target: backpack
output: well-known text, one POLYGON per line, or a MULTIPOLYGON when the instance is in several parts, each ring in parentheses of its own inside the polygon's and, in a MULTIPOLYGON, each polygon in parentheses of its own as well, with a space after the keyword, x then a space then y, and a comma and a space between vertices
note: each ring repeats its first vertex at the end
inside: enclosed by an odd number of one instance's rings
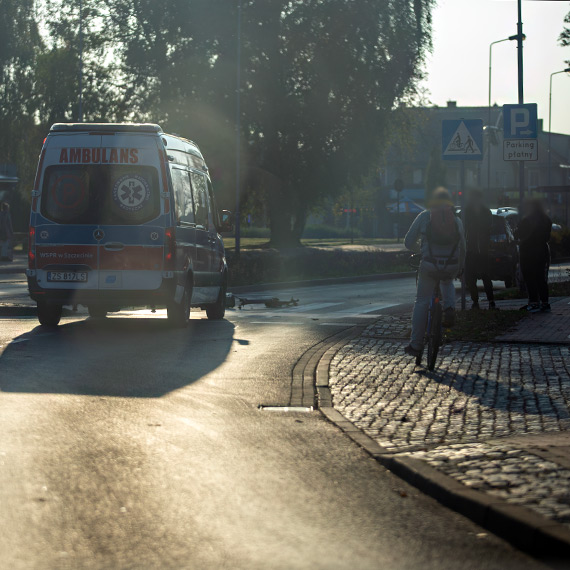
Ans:
POLYGON ((430 220, 427 227, 426 237, 430 245, 445 246, 456 246, 460 238, 455 213, 452 206, 442 206, 430 210, 430 220))

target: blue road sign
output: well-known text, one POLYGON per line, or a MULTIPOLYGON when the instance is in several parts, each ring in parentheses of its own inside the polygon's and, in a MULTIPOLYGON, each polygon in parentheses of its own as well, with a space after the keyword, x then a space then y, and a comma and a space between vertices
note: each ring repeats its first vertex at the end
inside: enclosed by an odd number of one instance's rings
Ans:
POLYGON ((482 160, 483 150, 483 121, 480 119, 461 119, 457 120, 442 120, 442 158, 445 160, 482 160))
POLYGON ((507 104, 503 105, 504 138, 509 139, 537 138, 537 103, 531 103, 529 104, 507 104))

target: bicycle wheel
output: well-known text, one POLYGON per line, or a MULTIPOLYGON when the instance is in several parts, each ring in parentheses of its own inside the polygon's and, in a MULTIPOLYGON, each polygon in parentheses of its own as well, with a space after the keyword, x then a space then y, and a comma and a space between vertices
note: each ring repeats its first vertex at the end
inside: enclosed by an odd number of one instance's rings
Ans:
POLYGON ((434 370, 437 356, 442 340, 442 308, 441 303, 437 302, 430 310, 430 316, 428 320, 427 364, 430 371, 434 370))

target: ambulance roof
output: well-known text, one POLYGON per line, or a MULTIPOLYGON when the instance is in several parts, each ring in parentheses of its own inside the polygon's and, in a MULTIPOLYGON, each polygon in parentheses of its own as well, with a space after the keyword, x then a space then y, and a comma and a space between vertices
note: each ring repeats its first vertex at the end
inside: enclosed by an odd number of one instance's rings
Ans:
POLYGON ((150 123, 56 123, 51 126, 50 132, 128 132, 151 133, 163 133, 162 129, 159 125, 150 123))

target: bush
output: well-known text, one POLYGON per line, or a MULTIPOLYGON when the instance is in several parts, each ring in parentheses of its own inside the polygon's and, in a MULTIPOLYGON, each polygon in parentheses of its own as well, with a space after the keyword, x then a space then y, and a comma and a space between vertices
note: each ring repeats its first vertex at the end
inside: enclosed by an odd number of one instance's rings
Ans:
POLYGON ((265 250, 243 250, 238 260, 232 251, 227 252, 231 286, 247 285, 264 283, 363 275, 406 271, 410 270, 408 263, 409 253, 399 252, 324 250, 307 247, 288 250, 269 249, 265 250))
POLYGON ((258 238, 268 238, 269 240, 270 234, 270 229, 263 227, 253 227, 241 226, 240 233, 241 237, 258 238))
POLYGON ((551 254, 553 259, 563 257, 570 257, 570 230, 566 228, 559 232, 553 232, 550 242, 551 254))
MULTIPOLYGON (((302 237, 304 239, 336 239, 351 238, 351 230, 344 228, 339 228, 334 226, 322 224, 323 225, 309 225, 305 227, 302 237)), ((353 228, 352 233, 352 237, 357 238, 362 237, 362 233, 358 228, 353 228)))

